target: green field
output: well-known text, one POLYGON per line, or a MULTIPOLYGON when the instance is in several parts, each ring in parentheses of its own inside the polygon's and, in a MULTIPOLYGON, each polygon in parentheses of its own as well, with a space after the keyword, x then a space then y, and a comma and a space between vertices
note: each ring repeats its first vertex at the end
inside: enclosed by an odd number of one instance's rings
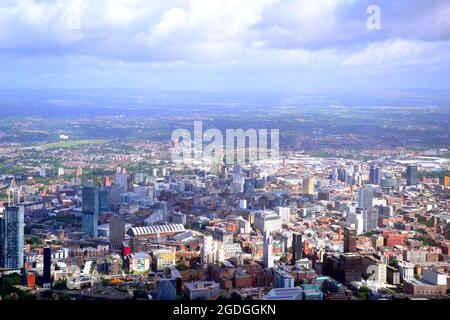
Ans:
POLYGON ((45 149, 66 148, 76 147, 79 146, 93 144, 101 144, 107 142, 107 140, 63 140, 65 141, 61 141, 39 145, 39 148, 45 149))

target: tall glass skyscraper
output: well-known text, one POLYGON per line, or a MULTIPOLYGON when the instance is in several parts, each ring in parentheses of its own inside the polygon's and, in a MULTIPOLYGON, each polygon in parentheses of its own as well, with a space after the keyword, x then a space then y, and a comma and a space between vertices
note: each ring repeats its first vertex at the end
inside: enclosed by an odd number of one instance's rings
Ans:
POLYGON ((369 173, 369 183, 375 185, 379 185, 380 183, 380 171, 376 163, 372 163, 370 166, 369 173))
POLYGON ((6 208, 3 218, 0 219, 0 267, 11 269, 20 269, 23 267, 24 253, 24 210, 23 206, 11 206, 6 208))
POLYGON ((84 186, 82 190, 82 223, 83 231, 88 235, 93 238, 98 237, 98 219, 100 208, 99 194, 99 190, 98 186, 84 186))
POLYGON ((359 188, 358 193, 358 208, 365 209, 374 207, 373 206, 373 191, 372 187, 368 186, 364 186, 359 188))
POLYGON ((407 167, 406 174, 407 186, 412 186, 417 185, 417 165, 408 165, 407 167))
POLYGON ((46 247, 45 249, 44 247, 43 256, 44 260, 43 267, 43 282, 44 286, 51 286, 51 249, 50 247, 46 247))

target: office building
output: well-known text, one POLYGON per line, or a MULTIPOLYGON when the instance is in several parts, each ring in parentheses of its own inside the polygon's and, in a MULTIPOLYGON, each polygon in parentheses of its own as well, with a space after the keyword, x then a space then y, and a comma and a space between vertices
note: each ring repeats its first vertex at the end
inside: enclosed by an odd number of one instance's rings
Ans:
POLYGON ((181 212, 174 212, 172 216, 172 222, 178 224, 186 225, 187 221, 187 216, 181 212))
POLYGON ((46 247, 43 251, 43 287, 48 288, 52 287, 51 286, 52 281, 51 274, 52 253, 50 247, 46 247))
POLYGON ((114 216, 110 218, 109 229, 109 244, 110 250, 114 251, 115 250, 121 250, 122 248, 122 243, 124 242, 125 238, 125 224, 123 218, 119 216, 114 216))
POLYGON ((217 241, 214 240, 212 236, 207 236, 206 234, 203 238, 201 252, 201 259, 202 265, 205 269, 211 264, 215 263, 218 259, 218 246, 217 241))
POLYGON ((8 269, 20 269, 23 267, 24 255, 24 206, 10 206, 5 209, 3 218, 0 218, 0 267, 8 269))
POLYGON ((379 209, 375 208, 371 208, 363 210, 363 232, 368 232, 374 230, 378 228, 378 215, 379 209))
POLYGON ((216 228, 213 233, 213 239, 221 242, 224 244, 234 243, 233 242, 233 233, 224 229, 220 228, 216 228))
POLYGON ((302 234, 294 232, 293 234, 292 241, 292 245, 293 261, 294 263, 299 260, 303 258, 303 239, 302 234))
POLYGON ((292 288, 295 286, 294 281, 295 283, 293 276, 286 271, 281 269, 276 269, 278 270, 274 270, 274 288, 292 288))
POLYGON ((356 249, 357 233, 356 229, 352 228, 345 228, 344 231, 344 252, 347 253, 353 253, 357 251, 356 249))
POLYGON ((163 271, 166 269, 175 265, 175 252, 174 248, 159 248, 152 251, 152 255, 153 259, 152 260, 153 266, 156 271, 163 271))
POLYGON ((158 278, 155 283, 156 290, 156 299, 159 300, 174 300, 176 299, 177 291, 177 279, 175 278, 158 278))
POLYGON ((205 300, 218 297, 220 293, 220 284, 216 282, 212 281, 196 281, 194 282, 189 282, 184 284, 186 297, 190 300, 198 300, 200 299, 205 300))
POLYGON ((271 268, 274 266, 273 251, 273 240, 268 231, 266 231, 265 233, 264 231, 263 251, 263 263, 265 268, 271 268))
POLYGON ((406 178, 407 186, 413 186, 417 185, 418 180, 417 173, 417 165, 408 165, 406 171, 406 178))
POLYGON ((375 185, 379 185, 380 183, 380 171, 376 163, 371 163, 369 171, 369 184, 375 185))
POLYGON ((238 230, 240 234, 249 234, 251 231, 251 226, 250 222, 249 222, 241 217, 238 220, 238 230))
POLYGON ((363 209, 372 208, 373 206, 373 190, 371 186, 363 186, 358 189, 358 208, 363 209))
POLYGON ((400 275, 399 270, 391 266, 387 265, 386 268, 386 282, 392 285, 399 285, 400 283, 400 275))
POLYGON ((116 172, 118 173, 115 173, 113 179, 113 183, 116 185, 118 185, 123 188, 127 190, 128 186, 129 175, 125 173, 116 172))
POLYGON ((304 178, 303 181, 302 190, 303 188, 303 194, 310 195, 314 194, 314 178, 308 177, 309 178, 304 178))
POLYGON ((339 280, 345 284, 347 284, 353 281, 361 281, 362 277, 362 258, 360 255, 348 253, 340 254, 340 262, 339 266, 340 270, 340 276, 341 276, 339 280))
POLYGON ((279 206, 275 208, 275 212, 279 215, 282 222, 283 223, 289 223, 291 218, 291 209, 292 208, 279 206))
POLYGON ((281 230, 282 226, 281 217, 273 211, 267 211, 261 211, 256 213, 254 219, 254 228, 258 230, 263 233, 263 232, 268 231, 270 232, 277 231, 281 230))
POLYGON ((83 230, 89 237, 94 238, 98 238, 98 219, 100 207, 99 198, 99 191, 98 186, 84 186, 82 190, 82 224, 83 230))

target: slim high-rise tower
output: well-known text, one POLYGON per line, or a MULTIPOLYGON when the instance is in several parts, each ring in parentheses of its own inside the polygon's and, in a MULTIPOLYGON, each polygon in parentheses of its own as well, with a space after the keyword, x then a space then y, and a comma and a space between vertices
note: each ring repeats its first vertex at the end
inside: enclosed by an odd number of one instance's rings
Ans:
POLYGON ((374 207, 373 206, 373 191, 372 187, 368 186, 364 186, 358 189, 358 208, 365 209, 374 207))
POLYGON ((303 239, 302 234, 296 232, 294 233, 293 234, 292 245, 293 261, 294 263, 298 260, 303 258, 303 239))
POLYGON ((100 208, 99 194, 99 190, 98 186, 84 186, 82 190, 82 221, 83 231, 89 236, 93 238, 98 237, 98 219, 100 208))
POLYGON ((345 228, 344 231, 344 252, 347 253, 352 253, 356 252, 356 245, 357 233, 356 229, 352 228, 345 228))
POLYGON ((45 247, 43 253, 43 286, 46 287, 51 287, 51 248, 49 247, 45 247))
POLYGON ((268 231, 265 231, 264 234, 263 261, 264 267, 267 268, 273 268, 274 264, 273 253, 273 240, 268 231))
POLYGON ((376 163, 375 162, 370 165, 369 174, 369 183, 375 185, 379 185, 380 183, 380 171, 376 163))
POLYGON ((417 165, 408 165, 406 170, 406 174, 407 186, 412 186, 417 185, 417 165))
POLYGON ((4 217, 0 219, 0 267, 10 269, 20 269, 23 267, 24 253, 24 206, 10 206, 5 208, 4 217))
POLYGON ((125 224, 123 218, 119 216, 114 216, 110 219, 109 234, 109 244, 110 250, 119 250, 122 248, 122 244, 125 238, 125 224))

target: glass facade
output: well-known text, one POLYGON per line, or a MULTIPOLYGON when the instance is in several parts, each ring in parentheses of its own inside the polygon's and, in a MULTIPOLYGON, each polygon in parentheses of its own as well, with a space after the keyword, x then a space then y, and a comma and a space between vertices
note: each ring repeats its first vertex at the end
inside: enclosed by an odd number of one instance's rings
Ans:
POLYGON ((98 237, 98 219, 100 208, 99 194, 99 190, 97 186, 84 186, 82 191, 82 195, 83 199, 82 206, 83 213, 82 214, 82 221, 83 231, 88 235, 93 238, 98 237))
POLYGON ((23 267, 24 253, 24 208, 21 206, 13 206, 11 207, 7 207, 5 211, 4 218, 0 220, 0 266, 9 269, 20 269, 23 267))

